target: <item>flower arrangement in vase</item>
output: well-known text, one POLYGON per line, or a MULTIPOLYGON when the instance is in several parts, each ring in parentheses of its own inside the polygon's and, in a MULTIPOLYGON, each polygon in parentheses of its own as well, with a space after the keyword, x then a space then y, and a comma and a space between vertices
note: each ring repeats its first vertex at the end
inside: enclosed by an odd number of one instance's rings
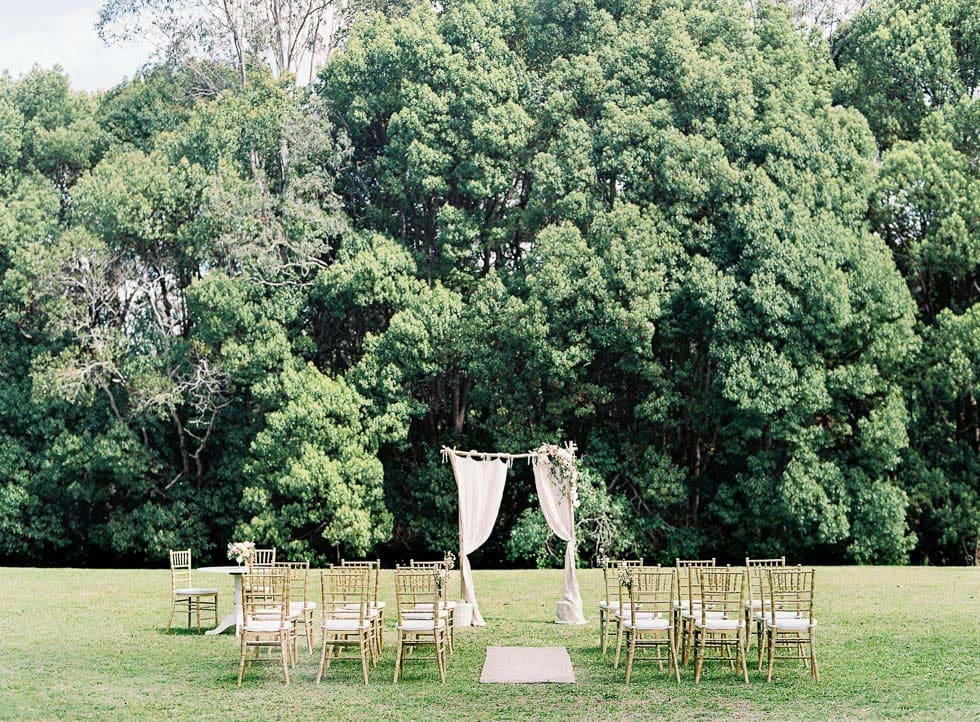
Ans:
POLYGON ((255 551, 255 542, 247 541, 242 542, 236 542, 228 544, 228 558, 235 560, 237 564, 244 565, 255 551))

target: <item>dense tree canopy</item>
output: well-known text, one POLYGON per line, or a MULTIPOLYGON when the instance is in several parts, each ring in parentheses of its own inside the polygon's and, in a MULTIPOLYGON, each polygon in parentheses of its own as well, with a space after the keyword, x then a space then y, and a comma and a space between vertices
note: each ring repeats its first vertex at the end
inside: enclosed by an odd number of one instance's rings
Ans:
MULTIPOLYGON (((726 558, 783 553, 799 561, 962 562, 976 558, 980 520, 977 396, 980 374, 977 89, 980 27, 973 4, 956 0, 874 1, 827 40, 807 33, 782 5, 686 0, 455 0, 439 3, 357 3, 357 21, 308 88, 256 51, 237 58, 179 55, 106 94, 75 94, 57 69, 0 81, 0 557, 11 562, 153 562, 178 545, 220 558, 227 541, 247 537, 319 561, 368 552, 399 558, 455 547, 455 487, 440 446, 517 450, 574 438, 583 457, 580 522, 583 555, 628 550, 655 560, 702 554, 726 558)), ((487 561, 548 564, 553 561, 528 470, 515 467, 487 561)), ((106 21, 140 10, 135 3, 108 3, 106 21)))

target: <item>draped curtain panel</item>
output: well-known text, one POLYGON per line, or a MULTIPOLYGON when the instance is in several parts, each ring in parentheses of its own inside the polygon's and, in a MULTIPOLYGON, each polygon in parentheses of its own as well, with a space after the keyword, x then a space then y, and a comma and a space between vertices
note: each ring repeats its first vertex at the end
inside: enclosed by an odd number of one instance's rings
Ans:
POLYGON ((504 489, 509 463, 499 459, 478 460, 473 458, 454 454, 451 458, 459 494, 460 571, 461 575, 461 597, 472 606, 472 625, 485 627, 485 622, 480 612, 474 590, 471 568, 468 555, 476 550, 488 539, 498 515, 504 489))
POLYGON ((576 545, 575 541, 574 512, 569 490, 561 488, 554 478, 552 465, 546 458, 539 458, 534 461, 533 468, 537 492, 543 513, 551 530, 561 539, 566 541, 563 593, 562 600, 557 603, 556 622, 562 624, 585 624, 579 587, 575 573, 576 561, 576 545))

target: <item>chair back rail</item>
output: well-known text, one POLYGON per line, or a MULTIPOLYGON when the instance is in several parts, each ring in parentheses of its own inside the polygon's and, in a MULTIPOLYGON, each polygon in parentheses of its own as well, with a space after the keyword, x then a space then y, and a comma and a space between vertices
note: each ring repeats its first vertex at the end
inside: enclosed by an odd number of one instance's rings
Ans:
POLYGON ((175 594, 177 589, 184 589, 192 587, 191 578, 191 549, 185 550, 170 550, 170 557, 172 590, 175 594))
POLYGON ((747 600, 751 608, 762 608, 764 578, 768 569, 785 567, 785 556, 775 558, 745 558, 745 568, 747 576, 747 600))
POLYGON ((745 583, 745 575, 742 569, 727 567, 703 567, 697 570, 700 590, 700 617, 704 625, 709 615, 726 619, 742 620, 744 611, 745 583))
POLYGON ((766 580, 767 580, 764 604, 766 608, 765 614, 769 623, 775 626, 777 615, 791 615, 801 619, 813 619, 814 607, 814 568, 797 567, 771 568, 767 570, 766 580))

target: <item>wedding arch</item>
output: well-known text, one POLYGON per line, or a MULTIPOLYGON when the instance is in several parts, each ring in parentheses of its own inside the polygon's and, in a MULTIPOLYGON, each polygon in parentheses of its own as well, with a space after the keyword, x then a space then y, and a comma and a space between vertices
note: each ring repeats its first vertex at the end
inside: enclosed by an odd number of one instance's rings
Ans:
POLYGON ((576 552, 574 510, 577 506, 577 472, 574 443, 565 446, 545 445, 534 451, 521 454, 487 453, 442 447, 443 459, 451 462, 459 497, 459 554, 462 599, 471 606, 473 626, 485 626, 475 595, 471 567, 468 556, 484 544, 490 535, 498 515, 508 470, 515 459, 526 459, 532 464, 536 488, 542 511, 551 530, 566 543, 562 599, 557 603, 556 622, 562 624, 585 624, 580 593, 575 571, 576 552))

